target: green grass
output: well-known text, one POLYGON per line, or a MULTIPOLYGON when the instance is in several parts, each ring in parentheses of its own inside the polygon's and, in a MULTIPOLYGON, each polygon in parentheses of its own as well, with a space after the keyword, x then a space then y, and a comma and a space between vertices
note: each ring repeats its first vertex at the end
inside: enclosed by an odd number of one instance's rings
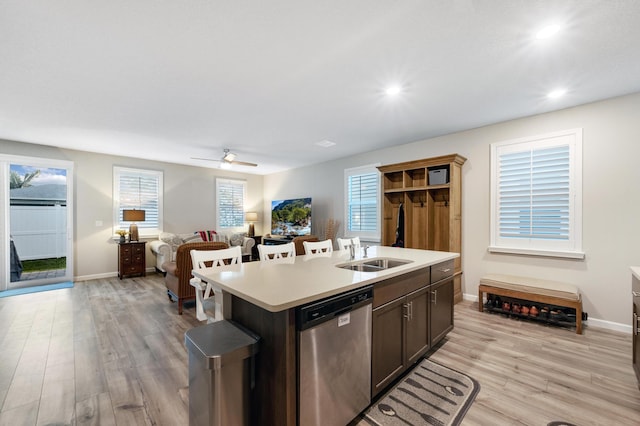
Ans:
POLYGON ((44 259, 30 260, 22 261, 23 268, 23 272, 28 272, 45 271, 59 269, 66 269, 66 257, 61 258, 54 258, 44 259))

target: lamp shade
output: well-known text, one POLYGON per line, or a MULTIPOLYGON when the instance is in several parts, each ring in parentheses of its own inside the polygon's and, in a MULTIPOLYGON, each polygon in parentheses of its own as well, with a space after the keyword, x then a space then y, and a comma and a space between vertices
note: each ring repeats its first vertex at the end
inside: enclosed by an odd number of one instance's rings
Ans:
POLYGON ((257 222, 258 220, 258 213, 256 212, 249 212, 245 213, 245 218, 246 222, 257 222))
POLYGON ((145 210, 126 209, 124 210, 123 211, 123 221, 138 222, 145 221, 145 210))

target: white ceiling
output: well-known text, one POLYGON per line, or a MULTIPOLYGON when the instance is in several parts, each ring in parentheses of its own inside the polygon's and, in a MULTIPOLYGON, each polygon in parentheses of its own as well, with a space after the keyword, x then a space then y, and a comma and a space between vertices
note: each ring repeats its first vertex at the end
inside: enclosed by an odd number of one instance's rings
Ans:
POLYGON ((0 139, 4 139, 208 167, 218 167, 217 163, 193 160, 189 157, 221 158, 224 147, 238 154, 238 160, 259 163, 257 168, 233 166, 239 172, 265 174, 612 97, 640 91, 640 0, 348 0, 230 0, 113 0, 106 2, 31 0, 0 0, 0 139), (554 39, 535 40, 535 31, 554 21, 563 27, 554 39), (400 97, 385 97, 384 88, 393 82, 404 86, 400 97), (569 91, 564 98, 548 100, 545 94, 561 86, 569 91), (323 139, 337 143, 329 149, 315 145, 323 139))

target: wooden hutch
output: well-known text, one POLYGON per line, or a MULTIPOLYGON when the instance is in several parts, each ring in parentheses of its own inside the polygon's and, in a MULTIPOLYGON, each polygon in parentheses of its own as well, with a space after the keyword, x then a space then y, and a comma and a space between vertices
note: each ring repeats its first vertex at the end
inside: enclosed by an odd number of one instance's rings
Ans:
MULTIPOLYGON (((461 167, 467 159, 457 154, 405 162, 377 167, 382 174, 383 190, 382 217, 382 245, 390 246, 396 242, 396 231, 398 227, 398 214, 402 204, 404 212, 404 236, 399 237, 404 241, 404 247, 433 250, 456 252, 461 254, 461 217, 462 179, 461 167)), ((454 300, 457 304, 462 300, 461 281, 461 257, 455 259, 454 292, 454 300)))

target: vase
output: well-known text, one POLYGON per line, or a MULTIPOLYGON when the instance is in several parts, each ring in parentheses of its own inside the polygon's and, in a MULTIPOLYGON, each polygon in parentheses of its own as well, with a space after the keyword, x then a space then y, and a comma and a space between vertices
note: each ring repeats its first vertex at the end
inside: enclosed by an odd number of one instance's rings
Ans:
POLYGON ((125 243, 126 239, 125 241, 125 236, 123 235, 121 235, 119 241, 121 243, 125 243))

